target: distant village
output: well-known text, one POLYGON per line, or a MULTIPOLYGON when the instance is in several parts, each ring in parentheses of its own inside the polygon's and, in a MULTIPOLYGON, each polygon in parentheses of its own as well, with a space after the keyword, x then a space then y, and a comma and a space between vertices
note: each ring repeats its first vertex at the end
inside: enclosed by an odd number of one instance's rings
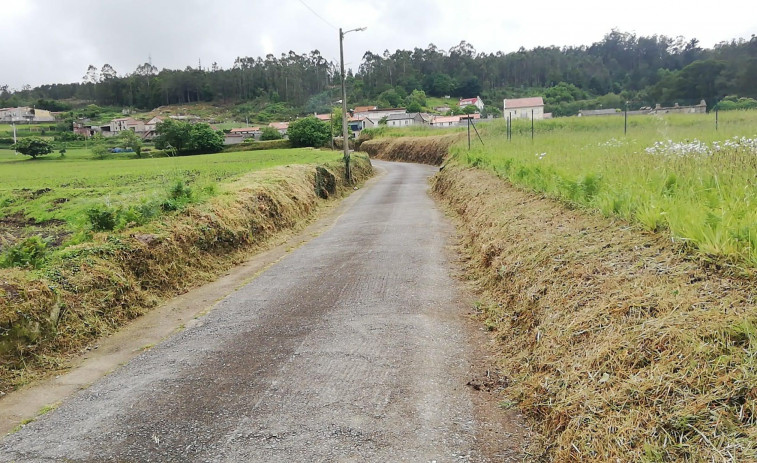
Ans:
MULTIPOLYGON (((439 115, 421 112, 408 113, 405 108, 379 108, 375 106, 358 106, 349 112, 348 127, 357 137, 362 130, 383 125, 390 127, 426 126, 433 128, 446 128, 459 126, 481 119, 480 113, 484 108, 484 102, 478 97, 460 99, 457 103, 459 108, 472 106, 477 109, 470 114, 452 115, 439 115)), ((92 124, 85 120, 73 122, 73 132, 87 138, 95 136, 113 137, 125 130, 131 130, 146 140, 152 140, 157 134, 157 125, 168 118, 188 122, 203 122, 201 117, 190 115, 174 115, 170 116, 156 116, 145 122, 130 116, 113 119, 106 124, 92 124)), ((552 118, 552 113, 544 113, 544 102, 542 96, 503 100, 503 117, 513 119, 528 119, 539 120, 552 118)), ((0 123, 32 123, 55 122, 60 113, 27 107, 0 108, 0 123)), ((706 104, 703 99, 698 105, 665 107, 658 105, 627 112, 631 114, 706 113, 706 104)), ((224 144, 229 145, 238 144, 250 139, 260 140, 264 126, 251 126, 240 128, 234 128, 225 133, 224 144)), ((579 111, 578 117, 618 115, 624 113, 620 108, 579 111)), ((286 138, 289 122, 272 122, 266 126, 276 129, 282 136, 286 138)), ((313 114, 318 119, 327 122, 331 120, 332 114, 313 114)), ((438 113, 449 113, 451 108, 447 105, 433 108, 438 113)))

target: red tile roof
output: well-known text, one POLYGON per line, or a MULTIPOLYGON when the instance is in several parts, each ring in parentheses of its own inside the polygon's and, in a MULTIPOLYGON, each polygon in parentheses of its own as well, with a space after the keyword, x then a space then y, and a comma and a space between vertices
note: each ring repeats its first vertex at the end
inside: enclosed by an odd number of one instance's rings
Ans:
POLYGON ((230 130, 230 133, 247 132, 261 131, 259 127, 247 127, 245 128, 234 128, 230 130))
POLYGON ((542 106, 544 105, 542 97, 527 97, 529 98, 509 99, 504 99, 504 109, 514 109, 531 107, 542 106))
POLYGON ((477 102, 478 98, 477 96, 476 98, 474 98, 460 99, 459 104, 463 105, 464 104, 474 104, 477 102))

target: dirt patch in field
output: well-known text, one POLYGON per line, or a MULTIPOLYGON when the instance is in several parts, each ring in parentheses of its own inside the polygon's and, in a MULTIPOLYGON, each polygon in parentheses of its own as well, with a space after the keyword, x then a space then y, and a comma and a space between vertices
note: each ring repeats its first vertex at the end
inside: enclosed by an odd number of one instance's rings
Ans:
MULTIPOLYGON (((61 361, 67 354, 76 352, 96 338, 111 333, 126 322, 139 316, 162 301, 216 278, 220 273, 247 258, 279 234, 303 226, 315 216, 319 203, 315 166, 290 166, 249 174, 228 187, 230 193, 220 195, 206 204, 199 205, 139 228, 121 232, 96 234, 92 241, 66 248, 44 270, 35 272, 21 269, 0 269, 0 392, 10 390, 42 374, 61 367, 61 361)), ((352 186, 344 184, 343 164, 334 162, 323 167, 336 182, 333 198, 352 190, 352 186)), ((353 175, 358 182, 367 179, 373 171, 367 159, 353 161, 353 175)))
POLYGON ((462 134, 455 133, 441 136, 419 137, 382 138, 364 141, 360 145, 360 150, 369 154, 372 158, 395 161, 413 162, 434 165, 441 165, 448 153, 451 145, 462 138, 462 134))
POLYGON ((73 234, 68 230, 64 221, 54 219, 41 222, 38 222, 28 219, 21 214, 15 214, 0 218, 0 253, 8 247, 12 246, 18 242, 33 236, 39 236, 47 242, 48 248, 54 248, 59 246, 73 234))
POLYGON ((515 188, 490 173, 449 164, 434 180, 433 190, 457 217, 468 257, 467 272, 480 289, 482 321, 499 342, 498 367, 505 380, 477 377, 468 386, 482 390, 502 387, 506 406, 512 405, 528 416, 542 437, 534 439, 530 452, 536 460, 568 462, 589 461, 755 461, 757 457, 757 334, 757 281, 691 257, 659 235, 642 232, 625 222, 607 219, 515 188))

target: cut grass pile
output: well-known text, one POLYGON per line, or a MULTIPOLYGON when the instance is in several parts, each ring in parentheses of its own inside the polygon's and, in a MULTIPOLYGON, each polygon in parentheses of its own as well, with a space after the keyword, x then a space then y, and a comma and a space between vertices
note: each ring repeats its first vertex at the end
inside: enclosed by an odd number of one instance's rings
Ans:
MULTIPOLYGON (((129 223, 108 231, 90 231, 88 240, 63 246, 44 256, 41 265, 15 266, 0 270, 0 391, 10 390, 45 372, 61 367, 64 358, 98 337, 111 332, 161 301, 211 279, 263 246, 280 232, 303 226, 317 211, 320 198, 338 196, 353 189, 342 181, 344 173, 339 153, 310 150, 290 150, 274 156, 272 152, 237 153, 154 160, 101 161, 24 164, 31 166, 77 166, 81 169, 95 165, 80 188, 85 202, 112 190, 120 192, 118 198, 124 206, 141 203, 140 193, 184 197, 187 188, 195 189, 197 179, 209 179, 217 183, 213 194, 200 201, 187 202, 177 211, 164 211, 159 217, 141 224, 129 223), (179 189, 164 178, 176 172, 158 172, 175 167, 179 163, 178 173, 192 172, 197 174, 179 189), (96 183, 97 174, 105 186, 96 183), (170 164, 149 163, 159 160, 170 164), (126 180, 120 175, 133 176, 126 180)), ((68 169, 60 169, 61 179, 49 174, 46 178, 51 192, 68 188, 65 183, 77 181, 68 169)), ((358 182, 372 175, 367 157, 355 156, 353 173, 358 182)))
POLYGON ((720 114, 719 131, 715 130, 714 115, 635 116, 630 118, 628 134, 623 136, 623 117, 581 118, 563 118, 536 122, 533 141, 530 121, 514 121, 512 141, 507 141, 504 120, 481 125, 485 146, 478 143, 469 151, 461 143, 452 149, 455 158, 466 165, 487 169, 517 185, 602 212, 606 216, 617 216, 639 224, 649 231, 665 231, 676 241, 684 243, 701 254, 752 271, 757 265, 757 112, 734 111, 720 114))
POLYGON ((468 270, 483 292, 481 308, 486 326, 496 334, 501 346, 500 369, 508 379, 507 403, 517 403, 541 435, 529 449, 537 461, 582 462, 757 461, 757 291, 754 279, 740 278, 681 253, 660 235, 642 232, 617 219, 609 220, 599 215, 567 209, 558 203, 517 189, 488 172, 451 163, 435 179, 434 189, 459 217, 464 244, 471 257, 468 270))
POLYGON ((439 136, 437 131, 437 136, 419 137, 384 137, 365 141, 361 143, 360 150, 366 152, 373 158, 394 161, 414 162, 440 166, 449 153, 450 146, 461 138, 461 134, 451 133, 439 136))

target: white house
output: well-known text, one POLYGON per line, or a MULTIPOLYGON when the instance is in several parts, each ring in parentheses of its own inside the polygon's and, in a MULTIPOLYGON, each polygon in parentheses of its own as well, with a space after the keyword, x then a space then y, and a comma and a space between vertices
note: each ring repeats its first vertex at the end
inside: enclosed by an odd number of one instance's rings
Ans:
POLYGON ((373 109, 365 111, 359 112, 354 112, 352 117, 367 117, 373 120, 379 120, 385 117, 388 117, 392 115, 403 115, 407 113, 405 108, 383 108, 381 109, 373 109))
POLYGON ((469 105, 473 105, 481 112, 484 108, 484 104, 480 97, 478 96, 474 98, 459 99, 459 108, 463 108, 469 105))
POLYGON ((533 113, 533 119, 538 120, 545 119, 543 97, 528 97, 530 98, 508 99, 504 99, 503 110, 503 117, 507 118, 509 115, 513 118, 531 118, 533 113))
POLYGON ((50 111, 28 107, 17 107, 13 108, 0 108, 0 122, 25 122, 29 123, 38 122, 54 122, 55 118, 50 111))

